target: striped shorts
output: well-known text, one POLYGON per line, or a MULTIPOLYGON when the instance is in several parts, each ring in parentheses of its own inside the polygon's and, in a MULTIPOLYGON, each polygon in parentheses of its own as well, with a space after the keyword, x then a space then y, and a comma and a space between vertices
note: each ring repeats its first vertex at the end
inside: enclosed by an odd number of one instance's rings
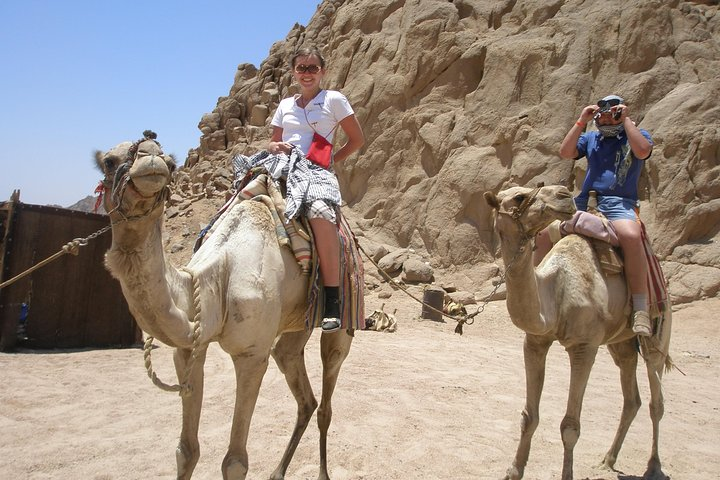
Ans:
POLYGON ((336 223, 336 218, 335 209, 329 205, 323 200, 315 200, 306 210, 308 219, 315 219, 317 218, 324 219, 332 223, 336 223))

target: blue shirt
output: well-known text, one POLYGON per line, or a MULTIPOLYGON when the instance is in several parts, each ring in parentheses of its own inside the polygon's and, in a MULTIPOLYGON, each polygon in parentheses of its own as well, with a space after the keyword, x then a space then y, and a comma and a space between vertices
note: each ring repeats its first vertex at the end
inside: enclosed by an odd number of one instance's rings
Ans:
MULTIPOLYGON (((587 157, 588 166, 586 175, 579 198, 587 199, 589 190, 596 190, 599 196, 606 195, 618 196, 634 200, 638 200, 638 183, 644 160, 637 159, 631 151, 625 132, 621 133, 619 137, 604 138, 598 131, 591 131, 582 134, 577 142, 578 158, 587 157)), ((640 129, 641 134, 653 145, 652 138, 646 130, 640 129)))

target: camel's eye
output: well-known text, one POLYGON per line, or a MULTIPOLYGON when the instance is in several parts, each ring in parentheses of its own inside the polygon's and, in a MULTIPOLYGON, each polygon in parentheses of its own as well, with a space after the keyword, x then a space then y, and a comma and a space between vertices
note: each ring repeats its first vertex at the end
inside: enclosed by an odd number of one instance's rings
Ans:
POLYGON ((105 164, 106 171, 108 171, 112 170, 114 166, 114 162, 112 158, 106 158, 104 161, 104 166, 105 164))
POLYGON ((523 194, 518 194, 513 197, 513 199, 514 201, 518 203, 518 204, 523 202, 525 200, 526 196, 523 194))

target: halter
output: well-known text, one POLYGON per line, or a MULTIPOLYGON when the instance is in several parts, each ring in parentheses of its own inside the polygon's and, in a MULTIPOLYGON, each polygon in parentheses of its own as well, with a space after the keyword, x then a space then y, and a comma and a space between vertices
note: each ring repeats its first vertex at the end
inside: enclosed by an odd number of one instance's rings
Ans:
MULTIPOLYGON (((170 195, 170 189, 167 185, 155 195, 155 200, 149 209, 141 214, 132 216, 128 216, 121 210, 122 200, 130 180, 129 172, 136 159, 138 158, 138 148, 141 143, 147 141, 152 141, 162 150, 161 144, 156 139, 157 135, 151 131, 147 130, 143 132, 143 137, 132 144, 126 156, 126 161, 119 165, 115 173, 112 186, 104 179, 100 182, 105 193, 110 193, 115 206, 108 214, 109 215, 116 212, 124 219, 120 221, 136 220, 146 217, 167 200, 170 195)), ((160 156, 152 153, 147 156, 156 157, 160 156)))
POLYGON ((508 215, 517 225, 522 235, 520 243, 519 252, 524 251, 525 244, 532 238, 527 232, 519 219, 536 200, 539 192, 543 185, 541 185, 532 190, 532 191, 521 203, 518 207, 513 207, 508 211, 497 210, 498 214, 508 215))

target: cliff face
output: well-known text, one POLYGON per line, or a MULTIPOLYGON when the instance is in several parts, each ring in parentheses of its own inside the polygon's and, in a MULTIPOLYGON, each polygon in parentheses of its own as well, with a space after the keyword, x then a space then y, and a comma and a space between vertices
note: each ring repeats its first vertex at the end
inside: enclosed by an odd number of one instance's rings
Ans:
POLYGON ((297 24, 283 41, 277 42, 259 68, 241 63, 228 93, 200 122, 201 146, 191 151, 178 185, 179 193, 227 189, 227 161, 234 152, 250 154, 265 147, 270 133, 269 122, 279 100, 296 92, 286 60, 297 47, 313 44, 323 51, 329 67, 324 86, 346 93, 366 134, 367 145, 337 169, 348 210, 364 235, 375 242, 414 248, 428 253, 435 266, 475 272, 496 259, 490 212, 481 195, 488 190, 496 191, 510 184, 560 183, 577 188, 584 175, 584 162, 561 160, 557 153, 561 141, 583 107, 612 92, 624 96, 632 119, 652 134, 656 144, 642 180, 642 215, 678 301, 717 295, 720 290, 720 108, 718 104, 720 61, 720 15, 717 2, 650 1, 422 0, 324 0, 306 28, 297 24))

